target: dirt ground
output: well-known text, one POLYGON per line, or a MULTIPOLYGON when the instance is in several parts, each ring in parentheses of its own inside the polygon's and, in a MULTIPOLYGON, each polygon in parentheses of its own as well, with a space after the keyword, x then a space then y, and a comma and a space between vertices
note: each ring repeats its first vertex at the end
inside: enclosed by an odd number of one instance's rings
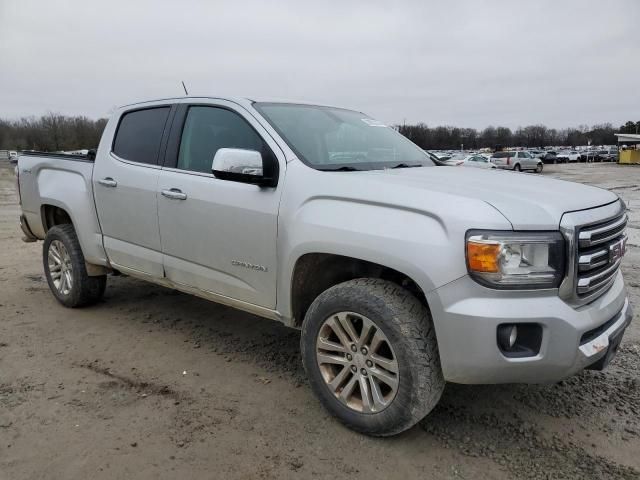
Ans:
MULTIPOLYGON (((604 372, 588 371, 555 385, 447 386, 440 405, 420 425, 393 439, 373 439, 353 433, 328 416, 311 394, 301 366, 297 332, 270 321, 126 277, 110 277, 104 301, 95 307, 73 310, 62 308, 50 293, 42 274, 41 243, 21 243, 13 171, 5 165, 0 171, 0 479, 201 478, 370 478, 427 478, 498 479, 517 478, 636 479, 640 477, 640 317, 637 312, 614 363, 604 372)), ((619 194, 630 208, 629 249, 623 267, 631 299, 640 313, 640 168, 604 164, 548 166, 543 174, 601 186, 619 194)))

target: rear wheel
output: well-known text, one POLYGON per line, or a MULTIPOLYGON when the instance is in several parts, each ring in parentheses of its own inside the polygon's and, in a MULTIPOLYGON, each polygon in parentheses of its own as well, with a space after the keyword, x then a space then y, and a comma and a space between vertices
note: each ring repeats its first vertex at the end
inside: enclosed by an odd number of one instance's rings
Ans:
POLYGON ((521 170, 521 168, 520 164, 516 164, 514 167, 514 170, 518 172, 522 171, 521 170))
POLYGON ((378 436, 386 436, 399 433, 411 427, 427 415, 439 401, 444 385, 435 335, 428 309, 408 291, 391 282, 378 279, 357 279, 340 284, 329 289, 316 298, 306 314, 302 330, 301 343, 302 359, 313 390, 327 410, 349 427, 362 433, 378 436))
POLYGON ((68 307, 79 307, 95 303, 103 296, 106 286, 106 275, 96 276, 88 276, 86 271, 85 260, 82 252, 73 226, 69 224, 55 226, 48 230, 43 246, 43 261, 46 278, 51 291, 58 301, 68 307))

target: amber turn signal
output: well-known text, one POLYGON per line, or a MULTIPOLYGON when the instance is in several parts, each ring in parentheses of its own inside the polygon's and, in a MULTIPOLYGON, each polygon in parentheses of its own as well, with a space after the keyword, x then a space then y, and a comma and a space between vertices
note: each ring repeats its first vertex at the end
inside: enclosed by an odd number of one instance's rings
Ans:
POLYGON ((495 273, 499 273, 499 258, 501 247, 501 245, 496 243, 480 243, 472 241, 467 241, 467 256, 469 269, 474 272, 495 273))

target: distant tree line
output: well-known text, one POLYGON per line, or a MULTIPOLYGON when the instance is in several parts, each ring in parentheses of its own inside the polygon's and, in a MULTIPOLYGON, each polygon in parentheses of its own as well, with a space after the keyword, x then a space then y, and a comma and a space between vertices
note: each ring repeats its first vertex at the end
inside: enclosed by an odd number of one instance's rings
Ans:
MULTIPOLYGON (((587 145, 590 141, 592 145, 614 145, 617 140, 613 133, 640 133, 640 122, 629 121, 618 128, 609 123, 591 126, 582 125, 576 128, 556 129, 540 125, 532 125, 512 130, 508 127, 490 126, 482 130, 449 126, 430 127, 423 123, 397 126, 398 131, 424 149, 460 149, 462 144, 467 149, 521 146, 526 147, 539 147, 553 145, 578 146, 587 145)), ((0 149, 19 150, 63 151, 94 148, 97 146, 108 119, 93 120, 83 116, 67 116, 56 113, 49 113, 40 117, 26 117, 16 120, 0 120, 0 149)))
POLYGON ((94 120, 83 116, 67 116, 55 113, 49 113, 40 117, 26 117, 16 120, 6 120, 0 119, 0 149, 17 150, 63 151, 96 148, 98 144, 107 121, 103 119, 94 120))
POLYGON ((424 149, 460 149, 463 144, 465 149, 469 149, 522 146, 531 148, 549 146, 580 146, 589 144, 596 145, 616 145, 617 139, 613 133, 640 133, 640 121, 636 122, 630 121, 615 129, 612 124, 607 123, 591 126, 582 125, 576 128, 556 129, 547 127, 543 125, 532 125, 511 130, 507 127, 499 127, 490 126, 482 130, 449 126, 430 127, 423 123, 415 125, 402 125, 396 126, 399 132, 424 149))

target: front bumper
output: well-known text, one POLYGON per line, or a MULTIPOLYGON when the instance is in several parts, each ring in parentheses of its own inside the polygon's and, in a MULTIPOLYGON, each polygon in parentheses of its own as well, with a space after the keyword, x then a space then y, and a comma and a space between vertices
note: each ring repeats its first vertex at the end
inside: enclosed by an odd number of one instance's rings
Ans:
POLYGON ((478 284, 467 275, 430 293, 427 297, 435 325, 443 371, 446 381, 468 384, 520 383, 543 383, 556 382, 590 366, 597 368, 605 365, 620 339, 633 316, 632 309, 628 301, 622 275, 619 271, 612 287, 595 301, 575 309, 559 298, 556 291, 507 292, 489 289, 478 284), (542 326, 542 343, 538 354, 530 357, 508 358, 498 348, 496 334, 498 325, 504 323, 536 323, 542 326), (609 349, 609 339, 614 339, 615 344, 609 349))

